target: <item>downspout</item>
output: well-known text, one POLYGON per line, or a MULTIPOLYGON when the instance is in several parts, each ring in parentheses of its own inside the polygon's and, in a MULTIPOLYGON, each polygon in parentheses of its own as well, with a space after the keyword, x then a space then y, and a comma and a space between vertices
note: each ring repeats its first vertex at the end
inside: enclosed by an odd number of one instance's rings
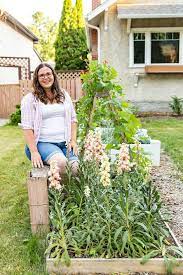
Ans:
POLYGON ((97 40, 98 46, 97 44, 98 50, 98 61, 99 65, 101 62, 101 49, 100 34, 100 28, 90 24, 87 24, 87 27, 93 29, 97 30, 97 40))

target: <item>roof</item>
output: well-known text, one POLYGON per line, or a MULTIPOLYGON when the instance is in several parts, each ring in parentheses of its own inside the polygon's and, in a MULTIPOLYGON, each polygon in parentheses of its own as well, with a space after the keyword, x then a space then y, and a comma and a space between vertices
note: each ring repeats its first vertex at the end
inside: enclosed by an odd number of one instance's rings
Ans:
MULTIPOLYGON (((159 5, 156 1, 158 0, 153 0, 146 4, 119 4, 117 5, 118 13, 118 18, 125 19, 132 18, 130 19, 137 18, 168 18, 183 17, 183 6, 182 1, 178 1, 178 0, 173 4, 169 1, 170 2, 166 4, 162 3, 165 1, 159 1, 159 5)), ((88 21, 92 20, 103 12, 109 7, 117 2, 117 0, 105 0, 104 2, 95 9, 88 14, 87 13, 87 17, 88 21)))
POLYGON ((88 21, 92 20, 94 18, 107 9, 108 7, 116 2, 116 0, 107 0, 105 1, 101 4, 95 9, 89 13, 88 12, 87 17, 88 21))
POLYGON ((168 18, 179 17, 183 17, 183 4, 120 4, 118 5, 117 6, 118 14, 118 18, 123 19, 127 19, 132 18, 130 19, 137 18, 168 18))
POLYGON ((0 9, 0 20, 1 20, 8 23, 12 28, 19 31, 32 40, 36 43, 37 41, 38 43, 38 38, 27 28, 21 23, 7 12, 0 9))

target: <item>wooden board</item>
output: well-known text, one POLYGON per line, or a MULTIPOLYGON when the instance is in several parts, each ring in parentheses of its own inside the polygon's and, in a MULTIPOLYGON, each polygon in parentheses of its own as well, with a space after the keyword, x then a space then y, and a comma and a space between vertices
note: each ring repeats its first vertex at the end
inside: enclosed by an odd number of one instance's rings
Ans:
MULTIPOLYGON (((92 259, 80 258, 71 259, 71 266, 67 267, 60 263, 56 265, 54 260, 47 258, 46 262, 47 270, 50 274, 68 274, 66 275, 73 274, 83 274, 83 275, 99 273, 109 274, 127 272, 154 272, 158 274, 166 274, 166 271, 164 261, 162 258, 158 258, 150 259, 146 264, 142 265, 141 263, 141 259, 120 258, 112 259, 98 259, 100 258, 92 259)), ((183 259, 176 259, 179 265, 173 269, 173 274, 183 275, 183 259)))
POLYGON ((145 72, 148 73, 183 73, 183 65, 146 65, 145 68, 145 72))
POLYGON ((31 172, 29 174, 27 182, 28 190, 29 203, 30 215, 30 221, 32 232, 33 233, 38 233, 41 231, 49 231, 49 208, 48 195, 48 191, 47 180, 49 167, 45 167, 43 168, 33 168, 31 172))

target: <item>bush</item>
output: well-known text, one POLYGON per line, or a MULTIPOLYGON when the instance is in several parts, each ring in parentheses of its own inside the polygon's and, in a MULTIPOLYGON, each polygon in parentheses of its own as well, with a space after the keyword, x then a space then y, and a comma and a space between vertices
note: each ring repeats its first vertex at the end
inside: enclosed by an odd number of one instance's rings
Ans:
POLYGON ((180 98, 176 96, 172 96, 171 99, 172 97, 172 101, 169 105, 172 109, 173 112, 178 115, 181 115, 183 111, 183 98, 180 98))
POLYGON ((8 124, 13 125, 19 125, 17 124, 21 122, 21 112, 20 105, 16 105, 16 111, 11 114, 10 119, 10 123, 8 124))

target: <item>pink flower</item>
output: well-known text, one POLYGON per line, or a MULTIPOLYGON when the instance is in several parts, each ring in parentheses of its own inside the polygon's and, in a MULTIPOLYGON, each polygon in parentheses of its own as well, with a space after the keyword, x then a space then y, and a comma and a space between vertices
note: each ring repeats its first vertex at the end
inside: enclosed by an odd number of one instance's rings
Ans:
POLYGON ((118 174, 122 174, 123 172, 127 172, 131 171, 131 168, 132 166, 130 162, 129 148, 127 144, 123 143, 122 145, 121 143, 121 149, 120 147, 119 155, 117 163, 117 172, 118 174))

